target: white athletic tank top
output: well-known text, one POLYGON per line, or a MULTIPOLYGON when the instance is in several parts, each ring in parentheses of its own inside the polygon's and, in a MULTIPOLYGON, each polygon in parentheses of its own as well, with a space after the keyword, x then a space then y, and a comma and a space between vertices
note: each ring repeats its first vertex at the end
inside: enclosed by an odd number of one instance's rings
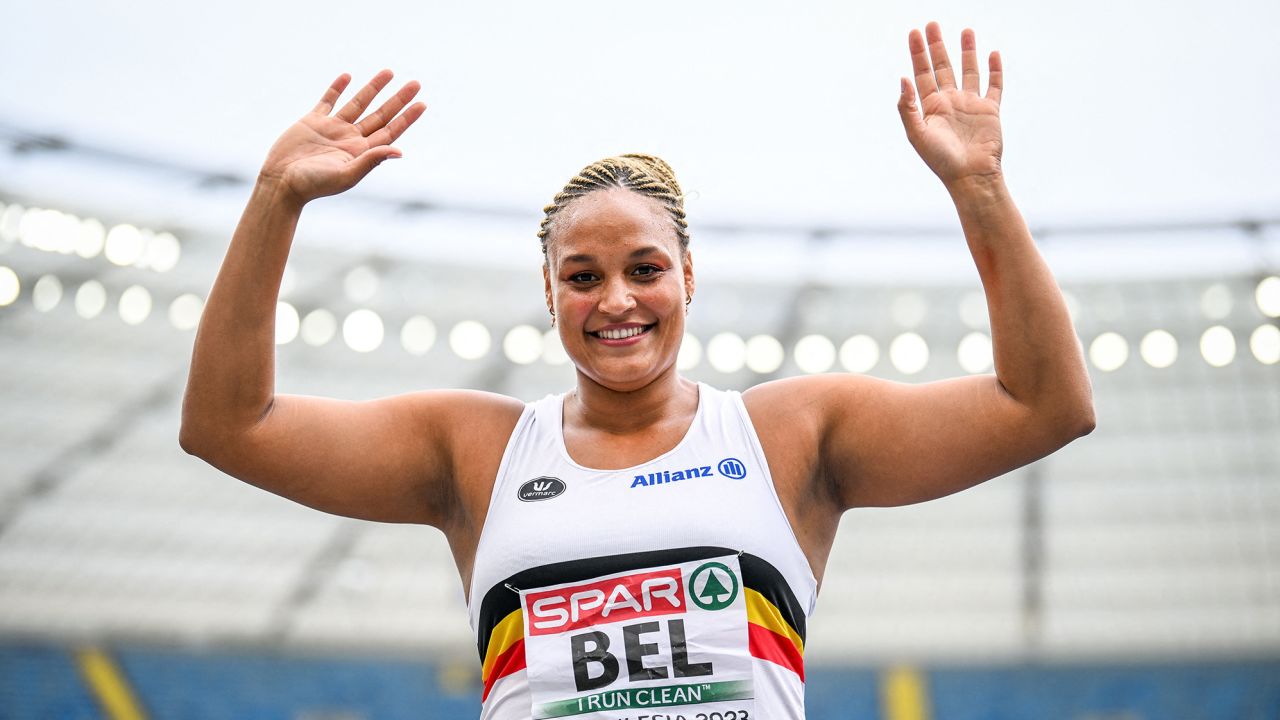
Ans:
POLYGON ((816 604, 816 581, 779 502, 760 443, 738 392, 716 390, 700 382, 698 408, 690 428, 676 447, 651 461, 621 470, 583 468, 569 457, 562 434, 563 395, 553 395, 527 405, 505 449, 475 557, 468 609, 482 664, 482 720, 521 720, 562 717, 578 720, 619 720, 644 716, 757 720, 798 720, 804 717, 803 651, 807 619, 816 604))

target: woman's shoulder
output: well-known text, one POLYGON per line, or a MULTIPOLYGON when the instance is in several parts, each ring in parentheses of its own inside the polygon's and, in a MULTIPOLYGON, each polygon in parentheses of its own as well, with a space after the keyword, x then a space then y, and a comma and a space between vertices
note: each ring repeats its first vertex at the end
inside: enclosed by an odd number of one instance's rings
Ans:
POLYGON ((778 442, 817 449, 828 429, 859 408, 873 406, 871 401, 885 382, 868 376, 848 373, 829 373, 784 378, 767 382, 751 387, 742 393, 743 403, 762 440, 767 437, 776 438, 778 442))

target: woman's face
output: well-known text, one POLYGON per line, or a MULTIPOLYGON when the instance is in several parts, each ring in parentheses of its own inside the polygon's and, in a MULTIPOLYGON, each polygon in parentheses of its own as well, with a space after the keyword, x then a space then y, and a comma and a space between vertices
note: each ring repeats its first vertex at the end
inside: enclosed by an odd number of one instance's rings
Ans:
POLYGON ((622 392, 640 389, 674 366, 683 335, 686 299, 692 296, 694 286, 691 259, 681 248, 669 215, 660 202, 625 189, 613 188, 591 193, 573 201, 555 218, 548 245, 548 263, 544 270, 548 305, 555 313, 561 341, 579 372, 601 385, 622 392))

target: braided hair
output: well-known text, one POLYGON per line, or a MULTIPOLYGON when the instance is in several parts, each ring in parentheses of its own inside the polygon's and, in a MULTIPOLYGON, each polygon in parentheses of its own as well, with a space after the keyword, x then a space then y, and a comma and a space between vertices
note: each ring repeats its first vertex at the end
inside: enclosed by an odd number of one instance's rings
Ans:
POLYGON ((553 219, 573 200, 598 190, 614 187, 626 189, 658 200, 671 217, 682 251, 688 248, 689 238, 683 203, 683 195, 672 168, 664 161, 656 156, 632 153, 602 159, 582 169, 554 198, 552 203, 546 206, 538 235, 545 258, 548 250, 548 241, 553 219))

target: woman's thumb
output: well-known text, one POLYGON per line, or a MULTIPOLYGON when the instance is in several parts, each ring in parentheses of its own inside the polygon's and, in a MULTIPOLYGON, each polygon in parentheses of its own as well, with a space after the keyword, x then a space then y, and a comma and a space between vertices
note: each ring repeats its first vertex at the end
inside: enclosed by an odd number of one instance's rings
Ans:
POLYGON ((347 171, 353 181, 357 182, 385 160, 403 157, 400 150, 394 147, 385 145, 370 148, 357 157, 350 161, 347 171))

